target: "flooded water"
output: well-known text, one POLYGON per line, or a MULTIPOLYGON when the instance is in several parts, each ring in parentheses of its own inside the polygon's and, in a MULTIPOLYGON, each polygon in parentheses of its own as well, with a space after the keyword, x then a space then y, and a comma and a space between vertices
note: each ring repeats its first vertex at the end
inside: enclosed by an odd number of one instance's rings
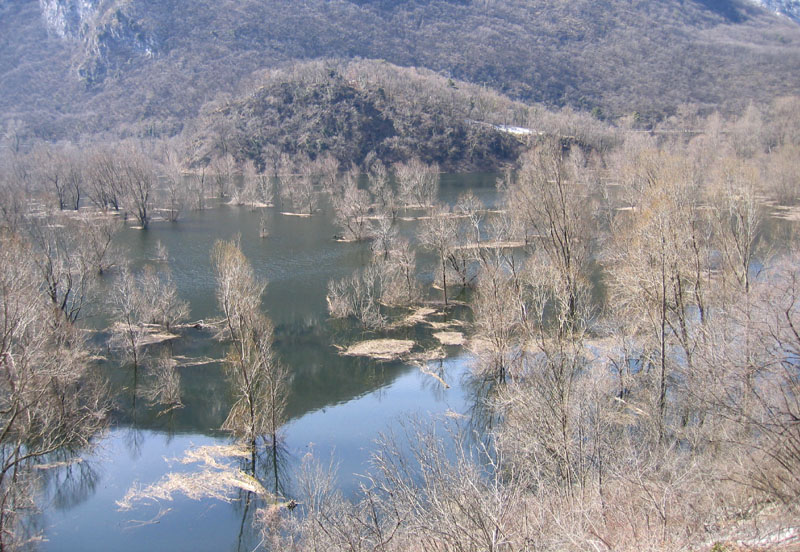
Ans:
MULTIPOLYGON (((216 239, 238 239, 257 275, 269 281, 262 306, 275 325, 275 350, 291 373, 286 425, 282 426, 279 465, 284 496, 291 495, 292 472, 308 451, 326 463, 332 456, 339 465, 339 482, 344 494, 352 494, 367 471, 375 439, 408 417, 435 418, 448 413, 467 413, 471 406, 470 392, 463 383, 469 358, 458 347, 447 347, 448 359, 434 362, 436 371, 451 385, 448 390, 413 365, 397 362, 382 363, 337 355, 336 346, 376 336, 362 333, 353 324, 328 319, 325 297, 329 280, 347 276, 370 260, 369 244, 337 243, 332 238, 338 231, 326 210, 310 218, 281 215, 277 207, 256 211, 246 208, 222 206, 211 210, 187 213, 179 223, 156 222, 146 231, 126 229, 118 240, 137 269, 155 260, 159 242, 169 250, 168 264, 181 297, 190 303, 192 321, 219 317, 209 253, 216 239), (258 237, 262 211, 268 218, 269 237, 258 237)), ((183 408, 162 415, 140 398, 141 376, 128 367, 106 366, 117 399, 112 429, 83 461, 50 476, 40 521, 45 537, 42 550, 254 550, 260 541, 251 529, 252 510, 243 501, 193 500, 176 493, 172 499, 133 504, 133 509, 121 510, 117 504, 133 485, 145 486, 159 481, 166 473, 196 469, 176 461, 191 447, 232 442, 220 429, 231 405, 230 393, 218 361, 179 367, 183 408)), ((170 345, 172 354, 186 363, 196 359, 221 359, 225 349, 207 330, 189 328, 170 345)), ((441 197, 453 202, 459 193, 469 189, 491 206, 495 200, 494 175, 443 176, 441 197)), ((390 332, 390 337, 410 338, 427 347, 435 344, 427 329, 413 328, 390 332)), ((401 223, 401 232, 413 235, 414 222, 401 223)), ((425 256, 418 256, 418 270, 425 274, 425 256)))

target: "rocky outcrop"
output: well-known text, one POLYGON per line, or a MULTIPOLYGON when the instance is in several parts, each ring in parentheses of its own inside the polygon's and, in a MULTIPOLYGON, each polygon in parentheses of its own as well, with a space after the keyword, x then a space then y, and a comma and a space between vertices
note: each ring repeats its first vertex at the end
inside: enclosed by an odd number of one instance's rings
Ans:
POLYGON ((155 33, 144 27, 135 13, 138 4, 121 0, 39 0, 43 17, 49 31, 66 40, 74 41, 81 45, 81 59, 78 65, 78 72, 88 86, 100 84, 109 76, 114 74, 123 68, 156 57, 160 51, 159 41, 155 33))
POLYGON ((99 0, 39 0, 40 7, 48 30, 65 39, 79 40, 86 33, 86 29, 96 15, 99 0))
POLYGON ((101 83, 104 79, 125 67, 156 57, 160 51, 158 38, 142 26, 137 20, 122 7, 117 7, 100 14, 90 33, 84 37, 85 51, 85 60, 79 68, 79 74, 89 86, 101 83))

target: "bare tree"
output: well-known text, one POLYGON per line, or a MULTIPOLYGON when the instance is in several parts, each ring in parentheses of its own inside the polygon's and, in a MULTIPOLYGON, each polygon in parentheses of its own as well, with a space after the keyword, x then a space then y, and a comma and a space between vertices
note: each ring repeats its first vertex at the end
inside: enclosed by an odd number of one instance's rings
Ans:
POLYGON ((152 218, 152 212, 157 179, 154 165, 152 159, 135 146, 130 145, 119 153, 119 174, 125 204, 132 212, 143 229, 147 228, 152 218))
POLYGON ((78 149, 71 145, 63 148, 62 154, 64 161, 64 181, 67 189, 67 193, 69 200, 69 207, 76 211, 80 208, 82 194, 84 190, 85 158, 78 149))
POLYGON ((110 343, 111 347, 122 352, 124 358, 130 361, 136 374, 143 360, 143 349, 147 332, 145 325, 149 317, 150 308, 148 304, 149 300, 136 277, 132 274, 127 266, 123 265, 115 281, 113 293, 109 299, 112 317, 114 321, 110 343))
POLYGON ((236 162, 230 153, 226 153, 221 156, 213 159, 210 166, 210 170, 217 193, 217 197, 221 199, 230 196, 234 184, 234 180, 238 172, 236 162))
POLYGON ((365 329, 380 329, 386 325, 386 317, 380 312, 381 284, 381 273, 378 265, 372 263, 365 268, 357 271, 352 275, 337 281, 329 281, 327 298, 329 314, 336 318, 354 317, 365 329))
MULTIPOLYGON (((800 426, 797 422, 800 417, 800 378, 796 360, 800 351, 800 273, 796 256, 782 262, 774 267, 770 279, 762 283, 755 317, 763 323, 754 332, 750 323, 744 329, 755 334, 751 340, 760 350, 757 354, 747 350, 737 356, 745 361, 746 370, 735 375, 740 378, 738 386, 729 384, 722 388, 730 392, 743 386, 747 391, 754 409, 744 412, 747 426, 755 441, 751 450, 750 477, 754 487, 790 506, 795 515, 800 494, 800 426)), ((733 395, 721 395, 725 405, 735 413, 742 412, 731 399, 733 395)))
POLYGON ((258 172, 254 162, 248 159, 242 166, 242 184, 241 188, 235 188, 232 199, 233 203, 240 205, 247 205, 254 206, 258 202, 259 196, 259 191, 258 172))
POLYGON ((167 219, 171 222, 177 222, 186 206, 188 199, 186 179, 186 173, 182 162, 177 152, 171 150, 167 150, 162 165, 164 179, 163 200, 163 204, 167 214, 167 219))
POLYGON ((256 190, 258 201, 267 206, 272 206, 274 199, 274 188, 273 177, 264 171, 260 171, 255 175, 256 183, 256 190))
POLYGON ((524 353, 524 321, 523 314, 527 313, 521 302, 518 285, 508 273, 499 265, 485 267, 479 279, 473 304, 475 331, 478 339, 485 343, 478 350, 477 372, 495 379, 500 382, 505 382, 508 375, 514 372, 514 367, 518 365, 524 353))
POLYGON ((69 194, 70 190, 67 181, 67 173, 69 169, 67 160, 60 151, 55 150, 52 146, 40 145, 33 152, 35 167, 36 167, 35 174, 41 188, 47 190, 55 196, 56 204, 59 210, 64 210, 70 202, 69 194))
POLYGON ((753 276, 753 266, 759 247, 761 224, 760 207, 756 198, 756 189, 758 178, 758 170, 748 163, 733 159, 720 159, 712 171, 712 181, 709 187, 710 204, 716 238, 715 243, 723 262, 723 285, 733 285, 732 293, 749 293, 753 276))
POLYGON ((391 241, 389 251, 384 255, 379 255, 373 258, 373 263, 378 266, 380 273, 380 303, 392 306, 410 306, 419 300, 421 293, 416 273, 416 253, 408 240, 401 238, 395 238, 391 241))
POLYGON ((52 217, 40 219, 29 219, 28 231, 33 247, 33 260, 41 279, 43 289, 56 312, 60 312, 69 323, 74 323, 79 317, 90 296, 94 280, 95 265, 90 263, 94 259, 80 255, 82 238, 72 221, 64 221, 52 217))
POLYGON ((206 202, 208 178, 207 177, 207 170, 205 166, 201 166, 196 170, 189 174, 188 183, 188 191, 191 198, 192 196, 192 205, 195 210, 201 210, 205 209, 206 202))
POLYGON ((437 201, 439 185, 439 165, 427 165, 417 158, 413 158, 405 163, 396 164, 393 168, 397 180, 399 201, 406 207, 430 207, 437 201))
POLYGON ((80 333, 62 319, 53 319, 47 300, 40 292, 40 280, 31 251, 15 237, 1 236, 0 245, 0 550, 12 549, 25 544, 25 536, 20 525, 24 513, 34 507, 36 473, 33 468, 61 450, 91 447, 92 437, 105 426, 108 407, 102 387, 91 378, 90 361, 80 333))
POLYGON ((337 185, 338 177, 340 166, 339 161, 334 157, 330 155, 323 157, 318 157, 315 164, 316 166, 316 171, 320 175, 323 191, 334 196, 340 191, 337 185))
MULTIPOLYGON (((584 341, 591 315, 586 288, 575 290, 562 286, 563 276, 558 274, 560 267, 551 263, 547 254, 540 253, 530 259, 523 276, 526 320, 524 326, 518 318, 518 324, 524 327, 522 366, 519 374, 525 390, 519 397, 526 405, 515 404, 511 409, 508 429, 517 424, 525 424, 524 418, 529 418, 527 429, 529 441, 520 443, 533 456, 528 458, 531 469, 537 470, 537 479, 566 486, 565 493, 571 493, 581 484, 588 469, 581 451, 583 444, 580 439, 581 427, 585 422, 581 415, 586 409, 578 407, 577 394, 579 379, 587 370, 588 361, 584 341)), ((510 308, 519 313, 521 309, 512 304, 510 308)))
POLYGON ((84 188, 84 159, 79 150, 70 144, 54 145, 39 144, 33 152, 35 167, 34 174, 41 187, 48 189, 54 195, 59 210, 70 209, 76 210, 79 208, 84 188))
POLYGON ((390 180, 389 173, 385 166, 379 159, 370 165, 367 175, 369 183, 369 191, 376 201, 378 211, 382 213, 392 221, 396 219, 399 208, 398 202, 390 180))
POLYGON ((371 227, 369 216, 371 201, 368 191, 358 188, 359 170, 353 166, 344 176, 344 185, 341 195, 333 195, 332 200, 337 225, 344 231, 344 239, 354 241, 362 241, 369 238, 371 233, 371 227))
POLYGON ((25 191, 25 186, 16 181, 12 174, 8 174, 7 169, 2 164, 2 159, 0 159, 0 231, 6 231, 10 233, 16 233, 21 231, 30 207, 29 194, 25 191))
POLYGON ((76 232, 78 254, 84 261, 87 266, 91 267, 100 276, 119 262, 118 255, 114 243, 114 239, 122 227, 119 218, 110 216, 85 214, 78 221, 73 231, 76 232))
POLYGON ((448 305, 447 282, 448 261, 453 253, 457 238, 456 225, 448 207, 442 205, 438 205, 430 210, 430 216, 423 221, 419 229, 418 239, 423 246, 434 251, 437 255, 441 272, 441 278, 444 304, 448 305))
POLYGON ((116 211, 120 209, 122 198, 121 184, 122 180, 119 170, 119 164, 114 151, 110 148, 95 146, 88 152, 86 163, 87 196, 94 205, 104 211, 110 208, 116 211))
POLYGON ((480 243, 481 239, 481 229, 484 216, 484 206, 480 200, 476 197, 472 191, 470 191, 460 194, 454 210, 465 219, 469 228, 462 232, 465 236, 465 242, 476 244, 480 243))
POLYGON ((591 217, 592 210, 589 184, 582 173, 583 161, 577 152, 566 158, 560 140, 550 140, 542 143, 526 154, 517 178, 508 190, 507 204, 521 219, 521 223, 527 227, 526 235, 534 235, 534 243, 547 255, 549 262, 559 267, 556 272, 571 297, 570 302, 573 312, 579 308, 575 302, 582 279, 586 278, 593 227, 591 217))
POLYGON ((225 318, 225 331, 232 344, 226 360, 227 371, 236 399, 223 427, 249 443, 253 451, 253 463, 255 463, 255 447, 257 438, 267 435, 271 436, 273 455, 277 454, 277 432, 283 420, 285 406, 287 373, 286 368, 275 357, 272 347, 273 328, 268 318, 260 312, 261 297, 266 284, 256 278, 249 263, 235 243, 218 241, 211 254, 217 282, 217 299, 225 318))
POLYGON ((800 161, 800 145, 787 143, 765 157, 767 182, 767 194, 781 205, 795 205, 800 197, 800 161))
POLYGON ((287 200, 296 212, 312 215, 317 207, 319 198, 314 183, 315 179, 314 164, 307 156, 300 156, 290 166, 287 159, 282 165, 282 171, 280 179, 281 189, 281 196, 287 200))
POLYGON ((381 478, 376 478, 374 491, 365 493, 365 505, 376 503, 373 510, 381 513, 373 523, 371 545, 383 550, 390 544, 397 550, 420 547, 429 550, 500 550, 524 548, 525 536, 518 521, 523 511, 521 500, 526 483, 516 472, 503 470, 502 458, 485 446, 469 447, 464 437, 452 433, 444 438, 433 431, 418 426, 399 439, 390 435, 382 437, 374 460, 381 478))
POLYGON ((667 389, 676 368, 676 359, 669 353, 674 344, 682 347, 690 367, 696 342, 689 311, 693 306, 703 312, 701 280, 705 255, 698 234, 699 200, 693 168, 682 159, 664 154, 648 154, 647 158, 640 158, 637 170, 640 176, 633 180, 634 210, 619 212, 612 230, 612 249, 608 256, 612 304, 621 320, 637 321, 638 327, 632 330, 641 337, 642 363, 657 373, 656 396, 659 439, 664 439, 667 422, 667 389))
POLYGON ((189 304, 178 297, 177 288, 172 278, 171 273, 168 267, 158 273, 153 267, 148 265, 144 269, 139 279, 139 284, 143 298, 147 302, 145 318, 146 322, 161 325, 169 332, 177 324, 186 320, 189 315, 189 304))
POLYGON ((372 227, 372 234, 373 240, 371 245, 372 251, 374 256, 378 256, 387 259, 390 254, 395 247, 398 239, 398 231, 392 219, 386 216, 380 216, 375 221, 372 227))

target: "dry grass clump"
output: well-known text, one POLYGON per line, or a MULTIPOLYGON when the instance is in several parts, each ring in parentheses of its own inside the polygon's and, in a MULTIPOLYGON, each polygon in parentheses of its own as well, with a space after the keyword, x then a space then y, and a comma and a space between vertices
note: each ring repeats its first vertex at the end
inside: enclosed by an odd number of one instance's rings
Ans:
POLYGON ((428 321, 426 322, 428 326, 435 330, 447 330, 453 328, 459 327, 463 327, 467 324, 460 320, 454 319, 446 321, 428 321))
POLYGON ((454 247, 455 250, 463 251, 466 250, 491 249, 501 249, 520 248, 525 247, 526 243, 523 241, 518 240, 512 241, 499 241, 495 240, 493 241, 485 241, 470 243, 460 244, 454 247))
POLYGON ((433 337, 437 339, 442 345, 457 346, 463 345, 465 341, 464 334, 460 332, 450 331, 442 331, 433 333, 433 337))
POLYGON ((396 328, 411 327, 417 325, 417 324, 428 323, 428 317, 439 314, 437 310, 430 307, 420 306, 412 309, 411 313, 405 317, 393 323, 391 327, 396 328))
POLYGON ((229 445, 202 446, 187 450, 183 457, 173 460, 183 465, 194 464, 202 465, 198 471, 185 473, 169 472, 156 483, 142 487, 135 483, 116 504, 120 510, 130 510, 138 503, 147 502, 172 501, 175 494, 181 494, 193 500, 214 499, 229 502, 235 501, 235 493, 241 490, 265 496, 266 491, 256 479, 232 464, 231 460, 249 458, 250 452, 244 445, 229 445))
POLYGON ((409 340, 391 339, 387 338, 362 341, 354 344, 345 349, 341 349, 340 354, 347 356, 358 356, 367 357, 379 360, 397 360, 409 354, 415 345, 413 341, 409 340))
POLYGON ((775 211, 773 215, 776 218, 782 219, 787 221, 796 222, 800 221, 800 206, 796 205, 792 206, 777 205, 779 206, 775 206, 775 211))
MULTIPOLYGON (((138 342, 140 346, 147 346, 162 343, 179 338, 179 335, 170 332, 164 331, 162 327, 154 324, 143 324, 140 329, 142 336, 139 342, 138 342)), ((111 327, 112 331, 120 333, 124 332, 126 329, 124 324, 120 322, 116 322, 111 327)))

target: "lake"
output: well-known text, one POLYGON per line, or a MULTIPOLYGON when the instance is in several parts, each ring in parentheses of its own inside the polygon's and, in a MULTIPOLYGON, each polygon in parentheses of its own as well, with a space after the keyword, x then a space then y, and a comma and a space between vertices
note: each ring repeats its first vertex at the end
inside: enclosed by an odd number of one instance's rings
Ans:
MULTIPOLYGON (((281 430, 280 493, 291 499, 292 474, 308 451, 326 464, 332 457, 339 465, 339 486, 345 494, 352 496, 368 470, 376 437, 395 428, 406 418, 437 419, 469 414, 474 401, 468 381, 470 356, 458 347, 446 347, 447 359, 431 361, 432 367, 451 387, 447 389, 413 364, 339 356, 335 347, 379 335, 361 332, 352 322, 329 319, 325 297, 329 280, 343 278, 370 261, 369 243, 338 243, 331 238, 341 231, 332 223, 329 206, 311 218, 281 215, 279 207, 260 210, 223 205, 213 209, 185 213, 179 223, 155 222, 145 231, 126 228, 117 239, 136 270, 148 263, 163 268, 163 261, 156 260, 159 242, 169 251, 168 264, 182 300, 189 301, 191 322, 219 317, 209 252, 217 239, 241 239, 241 248, 258 276, 269 281, 262 305, 275 327, 275 351, 289 369, 291 380, 285 423, 281 430), (258 235, 262 213, 266 213, 269 236, 263 239, 258 235)), ((260 541, 250 525, 253 509, 240 500, 192 499, 176 493, 172 499, 137 503, 123 511, 117 505, 132 485, 152 485, 171 472, 190 472, 198 467, 176 461, 194 447, 232 443, 230 437, 220 430, 232 401, 220 362, 226 347, 213 338, 211 330, 189 328, 167 346, 179 361, 183 407, 162 415, 140 397, 141 374, 109 362, 104 365, 116 399, 111 430, 100 439, 96 450, 82 456, 83 461, 48 474, 41 513, 37 520, 45 537, 41 550, 254 550, 260 541)), ((470 189, 490 207, 496 202, 495 174, 443 175, 440 193, 441 200, 454 203, 459 193, 470 189)), ((428 329, 418 326, 390 332, 390 336, 411 339, 429 348, 436 344, 428 329)), ((430 289, 432 258, 418 253, 418 271, 432 297, 438 298, 438 292, 430 289)), ((400 232, 412 237, 416 222, 400 222, 400 232)), ((103 325, 102 313, 86 321, 88 325, 103 325)), ((265 476, 264 487, 274 487, 265 476)))

